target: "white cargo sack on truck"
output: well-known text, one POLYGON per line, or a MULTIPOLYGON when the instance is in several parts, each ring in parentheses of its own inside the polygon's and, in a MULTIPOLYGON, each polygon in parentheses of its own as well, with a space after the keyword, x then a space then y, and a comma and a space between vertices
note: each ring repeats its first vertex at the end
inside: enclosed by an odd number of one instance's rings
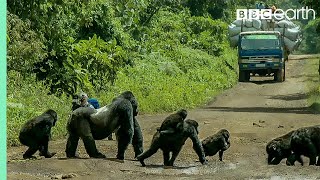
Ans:
POLYGON ((241 26, 242 24, 242 20, 236 20, 231 23, 237 26, 241 26))
POLYGON ((249 28, 251 28, 253 26, 253 22, 252 19, 246 19, 245 22, 245 26, 249 28))
POLYGON ((252 22, 252 26, 257 29, 261 29, 261 21, 256 19, 253 19, 252 22))
POLYGON ((298 42, 299 41, 292 41, 286 37, 284 37, 284 43, 288 50, 291 52, 294 50, 298 42))
POLYGON ((238 45, 239 35, 235 35, 235 36, 230 37, 230 46, 232 47, 236 47, 238 45))
POLYGON ((278 22, 275 23, 280 27, 283 28, 295 28, 296 27, 294 23, 290 21, 286 20, 282 20, 278 22))
POLYGON ((232 24, 228 26, 229 36, 231 37, 237 35, 241 32, 241 27, 239 27, 233 24, 232 24))
POLYGON ((296 41, 300 32, 300 28, 298 27, 294 28, 286 29, 285 32, 284 36, 293 41, 296 41))

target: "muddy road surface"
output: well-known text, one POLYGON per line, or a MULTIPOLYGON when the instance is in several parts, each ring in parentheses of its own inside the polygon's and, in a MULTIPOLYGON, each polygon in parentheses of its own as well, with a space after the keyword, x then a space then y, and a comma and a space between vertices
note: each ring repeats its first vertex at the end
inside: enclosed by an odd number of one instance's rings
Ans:
MULTIPOLYGON (((316 65, 318 61, 309 57, 299 56, 291 56, 286 68, 286 81, 282 83, 274 83, 271 78, 254 77, 252 82, 238 84, 215 98, 208 104, 193 110, 189 110, 188 118, 195 119, 200 123, 200 139, 204 138, 215 133, 222 128, 228 129, 231 135, 231 147, 224 154, 224 161, 220 162, 217 155, 208 158, 208 165, 201 165, 192 147, 191 140, 187 141, 175 163, 175 167, 165 170, 162 165, 162 154, 159 150, 155 155, 145 160, 147 167, 141 167, 139 162, 135 161, 132 146, 127 150, 125 163, 120 163, 112 160, 116 154, 116 141, 101 140, 97 142, 98 149, 108 157, 107 159, 90 159, 86 154, 81 141, 78 150, 81 159, 65 159, 65 151, 66 140, 59 140, 50 142, 50 150, 58 153, 51 159, 40 158, 36 160, 22 160, 22 155, 26 148, 22 146, 8 148, 7 157, 7 178, 12 180, 21 179, 60 179, 64 178, 79 179, 167 179, 320 179, 320 167, 304 165, 286 166, 284 160, 278 165, 267 165, 265 147, 270 140, 300 127, 320 124, 319 115, 312 112, 308 107, 307 95, 308 85, 319 82, 317 69, 311 70, 305 70, 312 64, 316 65)), ((139 115, 138 117, 144 136, 144 147, 148 149, 153 134, 162 121, 169 114, 160 114, 158 115, 139 115)), ((304 158, 305 164, 308 164, 308 158, 304 158)))

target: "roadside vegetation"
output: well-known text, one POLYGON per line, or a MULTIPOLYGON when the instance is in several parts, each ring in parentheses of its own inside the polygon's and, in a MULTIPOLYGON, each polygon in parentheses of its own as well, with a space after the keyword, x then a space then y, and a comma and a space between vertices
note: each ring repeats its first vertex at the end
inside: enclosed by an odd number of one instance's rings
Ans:
POLYGON ((7 80, 7 135, 8 145, 19 145, 18 136, 21 125, 27 120, 41 113, 50 108, 58 112, 59 118, 57 125, 53 130, 53 139, 61 138, 66 135, 65 125, 71 110, 71 95, 83 91, 98 99, 101 105, 107 105, 113 97, 126 90, 132 91, 138 99, 141 113, 151 113, 173 111, 182 108, 193 108, 202 104, 224 89, 232 87, 237 81, 236 64, 236 50, 229 48, 227 36, 228 12, 223 10, 229 4, 218 1, 210 1, 197 4, 192 1, 146 0, 115 1, 99 0, 92 0, 80 3, 76 2, 50 0, 46 1, 13 1, 8 2, 7 9, 7 42, 8 46, 7 63, 8 67, 7 80), (219 8, 215 11, 209 10, 209 6, 219 8))
POLYGON ((319 113, 320 111, 320 76, 319 71, 320 55, 318 55, 314 57, 316 58, 310 59, 308 59, 304 69, 307 72, 313 72, 311 73, 313 74, 308 77, 306 77, 306 82, 307 80, 308 84, 306 88, 308 89, 308 103, 311 109, 317 113, 319 113))
MULTIPOLYGON (((186 0, 92 0, 81 2, 63 0, 29 1, 12 0, 7 2, 7 135, 8 145, 19 145, 17 136, 21 126, 25 121, 41 113, 50 108, 58 112, 59 118, 57 125, 53 130, 53 139, 61 138, 66 135, 65 125, 71 110, 71 95, 83 91, 98 99, 101 105, 106 105, 114 97, 123 91, 128 90, 132 91, 138 99, 141 113, 169 112, 182 108, 194 108, 209 101, 213 96, 237 83, 237 61, 236 50, 229 47, 227 32, 227 25, 236 18, 234 13, 238 7, 254 7, 255 1, 244 1, 236 0, 232 1, 210 0, 200 1, 186 0)), ((314 28, 309 33, 317 33, 314 28)), ((290 3, 297 4, 296 0, 290 3)), ((310 28, 316 27, 311 24, 310 28)))

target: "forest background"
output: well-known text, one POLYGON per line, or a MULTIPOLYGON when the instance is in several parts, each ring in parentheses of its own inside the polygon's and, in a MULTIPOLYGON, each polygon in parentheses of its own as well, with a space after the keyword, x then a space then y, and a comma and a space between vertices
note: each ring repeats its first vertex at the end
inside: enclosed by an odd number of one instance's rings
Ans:
MULTIPOLYGON (((256 1, 228 0, 90 0, 83 1, 52 0, 9 0, 7 6, 7 145, 11 146, 19 144, 17 136, 21 125, 27 120, 41 113, 50 108, 58 112, 59 118, 57 126, 53 132, 53 138, 60 138, 66 135, 65 125, 71 110, 72 95, 84 91, 91 97, 97 98, 102 106, 109 103, 111 99, 126 90, 132 91, 139 101, 139 108, 141 113, 169 112, 182 108, 190 109, 206 103, 221 91, 231 87, 237 83, 237 50, 229 47, 227 27, 235 18, 236 9, 255 8, 256 1)), ((296 22, 303 28, 304 40, 297 53, 307 54, 320 52, 320 2, 316 0, 295 0, 273 1, 268 0, 264 2, 282 9, 299 9, 305 5, 317 11, 317 19, 296 22)), ((315 97, 319 97, 319 86, 311 90, 315 97)))

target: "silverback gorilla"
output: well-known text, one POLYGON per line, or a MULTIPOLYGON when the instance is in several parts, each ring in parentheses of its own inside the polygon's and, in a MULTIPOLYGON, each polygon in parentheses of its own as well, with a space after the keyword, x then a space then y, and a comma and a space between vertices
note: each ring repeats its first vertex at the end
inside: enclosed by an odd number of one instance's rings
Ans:
POLYGON ((200 161, 203 165, 207 163, 203 149, 203 148, 200 141, 198 137, 198 124, 195 120, 191 120, 189 119, 183 122, 182 121, 183 131, 180 132, 176 132, 172 134, 162 134, 158 131, 154 134, 150 148, 142 154, 137 157, 137 158, 143 166, 145 166, 144 159, 148 158, 154 154, 160 149, 163 151, 163 155, 164 165, 167 166, 173 166, 174 162, 186 140, 189 138, 191 139, 193 143, 193 147, 198 156, 200 161), (170 156, 170 152, 172 152, 172 155, 170 159, 170 156))
POLYGON ((222 129, 213 135, 208 137, 202 141, 202 145, 206 156, 212 156, 219 152, 219 160, 222 161, 223 156, 223 152, 229 148, 230 146, 230 142, 229 137, 230 139, 230 134, 226 129, 222 129))
POLYGON ((22 127, 19 134, 19 139, 22 144, 27 146, 29 147, 27 151, 23 154, 23 158, 25 159, 30 158, 36 158, 32 155, 38 150, 40 151, 39 155, 44 157, 46 158, 50 158, 56 154, 57 153, 50 153, 48 150, 48 143, 51 137, 51 128, 56 125, 55 124, 57 120, 57 114, 54 110, 50 109, 49 109, 42 114, 26 122, 22 127))
POLYGON ((125 151, 130 143, 132 143, 135 151, 135 157, 143 152, 143 139, 140 127, 135 117, 138 113, 138 103, 132 92, 128 91, 125 91, 117 97, 113 99, 112 103, 97 110, 89 107, 81 107, 72 112, 71 116, 67 124, 67 128, 69 135, 66 147, 66 156, 69 158, 76 157, 75 153, 78 145, 79 137, 83 140, 86 151, 90 157, 97 158, 106 158, 103 154, 98 151, 95 144, 95 140, 100 140, 107 137, 117 129, 118 152, 116 158, 119 160, 123 161, 125 151))
MULTIPOLYGON (((295 131, 292 131, 284 135, 274 139, 267 144, 266 149, 268 156, 267 160, 269 165, 276 165, 280 163, 282 159, 287 158, 287 159, 292 156, 292 152, 290 144, 291 136, 294 132, 295 131)), ((297 160, 302 164, 304 164, 300 156, 297 160)))
POLYGON ((295 160, 299 160, 302 154, 303 155, 307 157, 309 157, 309 165, 315 165, 319 166, 320 164, 320 126, 312 126, 310 127, 305 127, 297 129, 296 131, 292 133, 291 138, 291 148, 293 152, 294 156, 287 159, 287 165, 294 165, 295 160), (316 161, 317 156, 318 157, 318 161, 316 163, 316 161))

